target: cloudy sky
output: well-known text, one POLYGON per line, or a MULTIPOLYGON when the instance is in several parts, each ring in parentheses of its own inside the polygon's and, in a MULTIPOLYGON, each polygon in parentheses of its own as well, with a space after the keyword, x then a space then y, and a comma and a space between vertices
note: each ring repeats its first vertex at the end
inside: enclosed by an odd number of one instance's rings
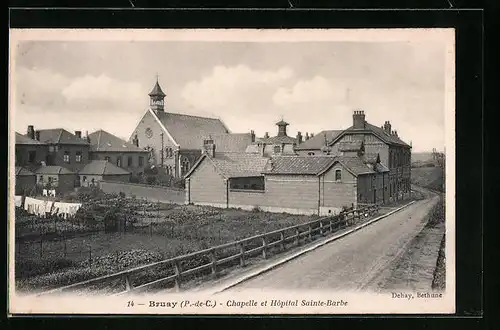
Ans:
POLYGON ((323 130, 346 128, 352 124, 352 111, 359 108, 365 111, 367 121, 379 127, 388 119, 401 138, 412 143, 414 152, 427 151, 433 148, 444 149, 445 44, 437 41, 403 42, 270 42, 135 41, 23 41, 17 46, 12 76, 13 85, 16 91, 11 104, 16 117, 11 127, 24 134, 28 124, 34 124, 36 129, 61 127, 71 130, 93 131, 100 128, 127 139, 148 106, 148 96, 158 73, 160 84, 167 95, 166 111, 221 118, 233 132, 248 132, 253 129, 261 137, 266 131, 273 135, 276 131, 275 123, 283 117, 289 124, 289 135, 295 135, 297 131, 318 133, 323 130))

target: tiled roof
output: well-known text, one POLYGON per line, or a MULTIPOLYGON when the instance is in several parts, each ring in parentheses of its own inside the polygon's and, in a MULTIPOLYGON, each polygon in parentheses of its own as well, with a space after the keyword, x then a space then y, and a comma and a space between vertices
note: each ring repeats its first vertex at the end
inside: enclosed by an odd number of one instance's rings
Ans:
POLYGON ((15 144, 18 145, 45 145, 42 142, 35 140, 32 139, 27 136, 21 134, 17 132, 15 132, 15 144))
POLYGON ((361 140, 356 140, 358 141, 345 141, 339 142, 339 151, 360 151, 363 144, 361 140))
POLYGON ((288 144, 292 144, 296 143, 297 139, 289 136, 274 136, 276 137, 264 138, 259 139, 259 140, 260 143, 264 143, 269 145, 274 144, 281 144, 283 143, 288 144))
POLYGON ((34 172, 37 174, 46 174, 59 175, 72 174, 76 174, 64 167, 60 166, 41 166, 34 172))
POLYGON ((58 128, 56 129, 49 129, 39 130, 40 134, 40 141, 45 143, 56 144, 78 144, 89 145, 85 138, 79 138, 75 135, 62 128, 58 128))
MULTIPOLYGON (((365 130, 371 131, 375 135, 381 139, 384 142, 388 144, 399 145, 409 147, 411 147, 403 141, 398 137, 394 135, 390 134, 388 134, 381 128, 377 126, 371 124, 367 122, 365 122, 365 130)), ((356 131, 352 125, 351 127, 347 128, 344 132, 349 132, 356 131)))
POLYGON ((88 135, 90 136, 91 151, 98 152, 147 152, 147 151, 121 139, 114 135, 110 133, 103 130, 99 130, 88 135))
POLYGON ((211 159, 224 176, 228 178, 237 177, 260 176, 265 168, 269 159, 258 154, 241 152, 234 152, 218 153, 216 150, 215 157, 211 159))
POLYGON ((306 141, 304 141, 296 147, 296 150, 315 150, 319 149, 323 146, 325 145, 325 134, 327 142, 331 141, 341 133, 344 131, 340 130, 325 130, 306 141))
POLYGON ((343 165, 349 169, 354 175, 369 174, 375 173, 360 157, 352 156, 353 157, 347 156, 337 156, 336 159, 338 161, 343 165))
POLYGON ((155 114, 182 149, 201 149, 203 137, 207 136, 210 134, 219 134, 230 133, 221 120, 214 118, 201 117, 167 112, 156 112, 155 114))
POLYGON ((123 175, 130 174, 130 172, 124 169, 119 167, 108 161, 104 160, 94 160, 87 164, 83 169, 79 171, 79 174, 92 175, 123 175))
POLYGON ((15 176, 34 176, 35 174, 35 173, 25 168, 21 167, 15 167, 15 176))
POLYGON ((278 156, 271 159, 266 169, 265 173, 270 174, 293 174, 316 175, 333 164, 334 160, 334 157, 322 156, 278 156))
MULTIPOLYGON (((213 139, 216 146, 216 151, 225 152, 244 152, 248 146, 252 144, 252 137, 251 133, 232 133, 228 134, 211 134, 203 138, 206 139, 210 138, 213 139)), ((200 146, 202 145, 203 141, 200 141, 200 146)))
POLYGON ((269 174, 281 174, 314 175, 318 175, 330 168, 335 162, 339 162, 355 175, 374 173, 363 161, 360 157, 352 157, 338 156, 334 157, 330 156, 282 156, 280 157, 275 157, 270 160, 269 165, 264 173, 269 174))
POLYGON ((376 164, 379 159, 379 154, 377 153, 364 153, 362 157, 365 163, 376 164))
POLYGON ((258 145, 256 144, 250 144, 250 146, 249 144, 245 150, 245 152, 250 153, 259 153, 260 151, 260 149, 258 145))
POLYGON ((380 163, 376 163, 374 166, 374 170, 377 172, 381 173, 382 172, 388 172, 390 171, 389 168, 387 168, 384 164, 380 163))

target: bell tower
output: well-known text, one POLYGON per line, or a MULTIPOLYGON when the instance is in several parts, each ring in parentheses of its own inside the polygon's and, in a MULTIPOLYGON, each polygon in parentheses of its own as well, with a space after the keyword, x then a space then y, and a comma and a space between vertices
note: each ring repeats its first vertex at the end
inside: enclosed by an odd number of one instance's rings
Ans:
POLYGON ((157 77, 156 82, 152 90, 149 94, 150 98, 150 108, 155 111, 164 111, 164 99, 166 95, 162 90, 159 84, 158 78, 158 74, 157 77))

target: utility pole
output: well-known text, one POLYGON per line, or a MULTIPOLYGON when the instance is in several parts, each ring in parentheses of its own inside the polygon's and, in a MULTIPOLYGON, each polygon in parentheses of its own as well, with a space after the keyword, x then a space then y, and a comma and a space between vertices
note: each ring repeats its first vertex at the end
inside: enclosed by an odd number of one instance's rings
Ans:
POLYGON ((159 135, 161 135, 161 167, 163 167, 164 163, 164 134, 163 132, 159 135))

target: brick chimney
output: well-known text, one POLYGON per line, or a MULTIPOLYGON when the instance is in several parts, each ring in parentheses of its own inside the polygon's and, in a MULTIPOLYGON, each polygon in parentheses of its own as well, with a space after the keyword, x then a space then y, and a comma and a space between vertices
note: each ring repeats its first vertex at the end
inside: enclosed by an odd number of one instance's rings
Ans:
POLYGON ((250 135, 251 133, 251 141, 252 143, 255 142, 255 138, 256 138, 254 130, 251 130, 250 135))
POLYGON ((27 136, 32 139, 34 140, 35 138, 35 132, 34 127, 33 125, 29 125, 27 131, 27 136))
POLYGON ((297 138, 297 144, 298 144, 302 143, 302 135, 300 131, 297 133, 296 140, 297 138))
POLYGON ((266 143, 262 143, 260 151, 261 156, 264 157, 265 157, 265 155, 266 143))
POLYGON ((398 136, 397 129, 396 131, 395 129, 394 134, 397 138, 398 136))
POLYGON ((305 141, 309 140, 310 137, 309 136, 308 132, 306 132, 305 139, 305 141))
POLYGON ((365 116, 364 111, 360 110, 356 110, 353 114, 353 128, 356 129, 364 129, 365 127, 365 116))
POLYGON ((205 139, 203 142, 203 150, 212 158, 216 157, 215 156, 215 152, 216 146, 213 140, 214 139, 208 138, 210 139, 205 139))
POLYGON ((389 121, 387 121, 384 123, 384 127, 383 125, 385 133, 389 135, 391 134, 391 125, 389 121))
POLYGON ((267 132, 265 132, 264 138, 267 139, 269 138, 269 133, 267 132))
POLYGON ((81 139, 81 131, 75 131, 75 134, 74 134, 77 138, 81 139))
POLYGON ((36 131, 35 132, 35 139, 38 141, 40 141, 40 131, 38 130, 36 131))
POLYGON ((139 135, 135 134, 133 139, 132 142, 136 147, 139 147, 139 143, 138 136, 139 135))

